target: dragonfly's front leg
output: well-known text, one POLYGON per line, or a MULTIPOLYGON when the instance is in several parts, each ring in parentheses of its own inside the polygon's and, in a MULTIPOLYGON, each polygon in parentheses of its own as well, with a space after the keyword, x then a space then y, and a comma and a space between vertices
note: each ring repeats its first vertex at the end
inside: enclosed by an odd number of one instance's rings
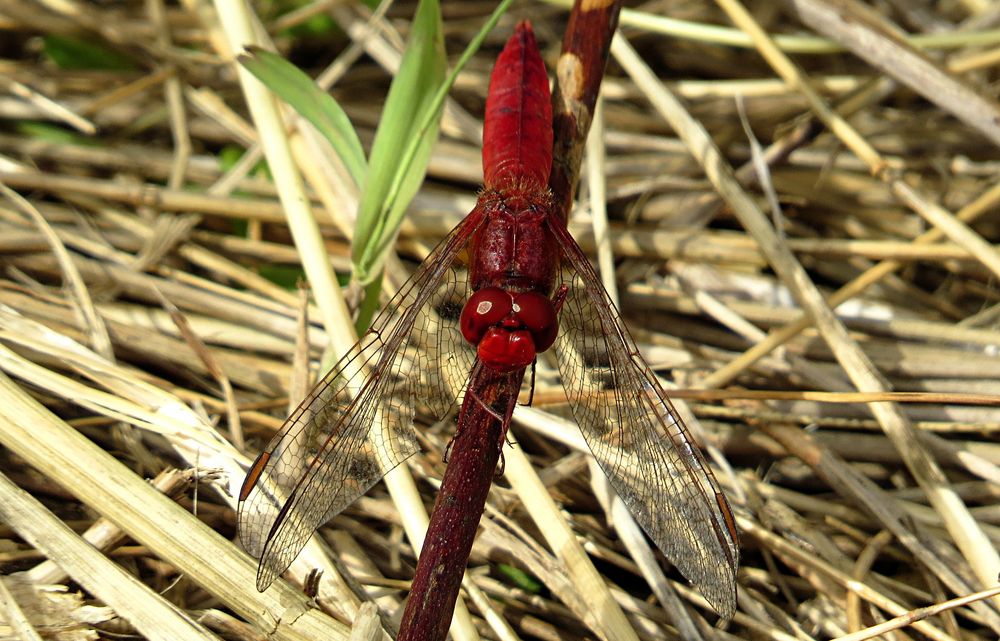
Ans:
MULTIPOLYGON (((466 391, 466 396, 481 409, 501 425, 500 438, 498 448, 502 450, 502 445, 506 440, 506 436, 516 401, 516 397, 508 401, 502 411, 495 408, 483 399, 471 383, 466 391)), ((462 433, 463 426, 467 423, 460 414, 455 434, 446 446, 442 462, 447 463, 453 445, 462 433)), ((475 372, 483 367, 482 363, 477 363, 474 369, 472 379, 476 380, 475 372)), ((462 414, 466 411, 463 403, 462 414)), ((524 377, 522 372, 520 376, 524 377)))
MULTIPOLYGON (((554 312, 556 320, 568 295, 569 287, 564 283, 559 286, 552 298, 551 304, 554 312)), ((528 406, 532 405, 535 386, 535 381, 537 357, 531 362, 531 379, 529 387, 529 398, 523 405, 528 406)))

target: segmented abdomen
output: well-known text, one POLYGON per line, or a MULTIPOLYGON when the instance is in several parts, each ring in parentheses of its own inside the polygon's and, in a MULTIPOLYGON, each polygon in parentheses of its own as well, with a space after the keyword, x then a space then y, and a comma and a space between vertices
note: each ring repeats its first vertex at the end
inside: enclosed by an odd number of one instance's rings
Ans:
POLYGON ((526 187, 543 187, 547 185, 552 161, 552 118, 549 82, 530 24, 525 21, 518 25, 515 33, 499 56, 492 75, 487 99, 484 129, 483 163, 486 188, 501 187, 507 184, 520 184, 526 187))

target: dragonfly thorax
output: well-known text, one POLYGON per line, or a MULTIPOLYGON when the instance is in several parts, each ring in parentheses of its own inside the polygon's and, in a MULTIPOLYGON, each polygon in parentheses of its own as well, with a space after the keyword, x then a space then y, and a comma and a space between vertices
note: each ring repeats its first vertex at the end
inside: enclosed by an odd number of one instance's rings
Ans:
POLYGON ((537 355, 551 347, 557 335, 558 327, 555 306, 549 298, 537 292, 514 293, 495 287, 486 287, 474 293, 466 303, 460 316, 460 325, 463 336, 471 344, 477 347, 477 353, 482 363, 499 371, 515 371, 529 366, 537 355))

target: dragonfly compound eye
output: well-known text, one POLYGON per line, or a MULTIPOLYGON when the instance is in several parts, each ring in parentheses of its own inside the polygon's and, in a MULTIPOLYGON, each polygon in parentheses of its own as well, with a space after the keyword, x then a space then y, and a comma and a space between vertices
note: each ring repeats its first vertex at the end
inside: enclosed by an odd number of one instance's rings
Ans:
POLYGON ((498 324, 511 313, 513 305, 511 294, 503 290, 495 287, 486 287, 474 293, 464 305, 460 318, 460 327, 464 338, 472 345, 478 345, 486 333, 488 329, 498 324))
POLYGON ((558 321, 552 301, 540 293, 534 292, 526 292, 516 296, 514 300, 514 310, 515 318, 530 332, 533 339, 535 351, 538 353, 546 351, 553 343, 558 333, 558 321))

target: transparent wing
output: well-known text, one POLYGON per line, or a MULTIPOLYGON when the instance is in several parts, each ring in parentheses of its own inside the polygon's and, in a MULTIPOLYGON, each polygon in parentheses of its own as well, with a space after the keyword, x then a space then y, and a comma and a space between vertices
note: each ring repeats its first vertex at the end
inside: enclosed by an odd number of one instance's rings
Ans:
POLYGON ((471 369, 475 352, 465 343, 457 326, 461 305, 468 296, 468 280, 463 263, 464 250, 483 217, 478 207, 444 239, 375 319, 370 329, 310 392, 250 468, 241 490, 238 517, 240 540, 247 551, 260 559, 256 586, 262 591, 291 564, 315 529, 356 500, 390 470, 418 450, 412 426, 415 407, 425 407, 437 418, 443 417, 454 404, 471 369))
POLYGON ((552 227, 561 250, 563 279, 570 289, 559 315, 559 333, 555 346, 562 381, 574 415, 593 454, 626 506, 664 554, 700 591, 721 615, 728 618, 735 612, 735 581, 739 552, 735 521, 724 494, 649 366, 643 360, 586 256, 566 230, 552 227))

